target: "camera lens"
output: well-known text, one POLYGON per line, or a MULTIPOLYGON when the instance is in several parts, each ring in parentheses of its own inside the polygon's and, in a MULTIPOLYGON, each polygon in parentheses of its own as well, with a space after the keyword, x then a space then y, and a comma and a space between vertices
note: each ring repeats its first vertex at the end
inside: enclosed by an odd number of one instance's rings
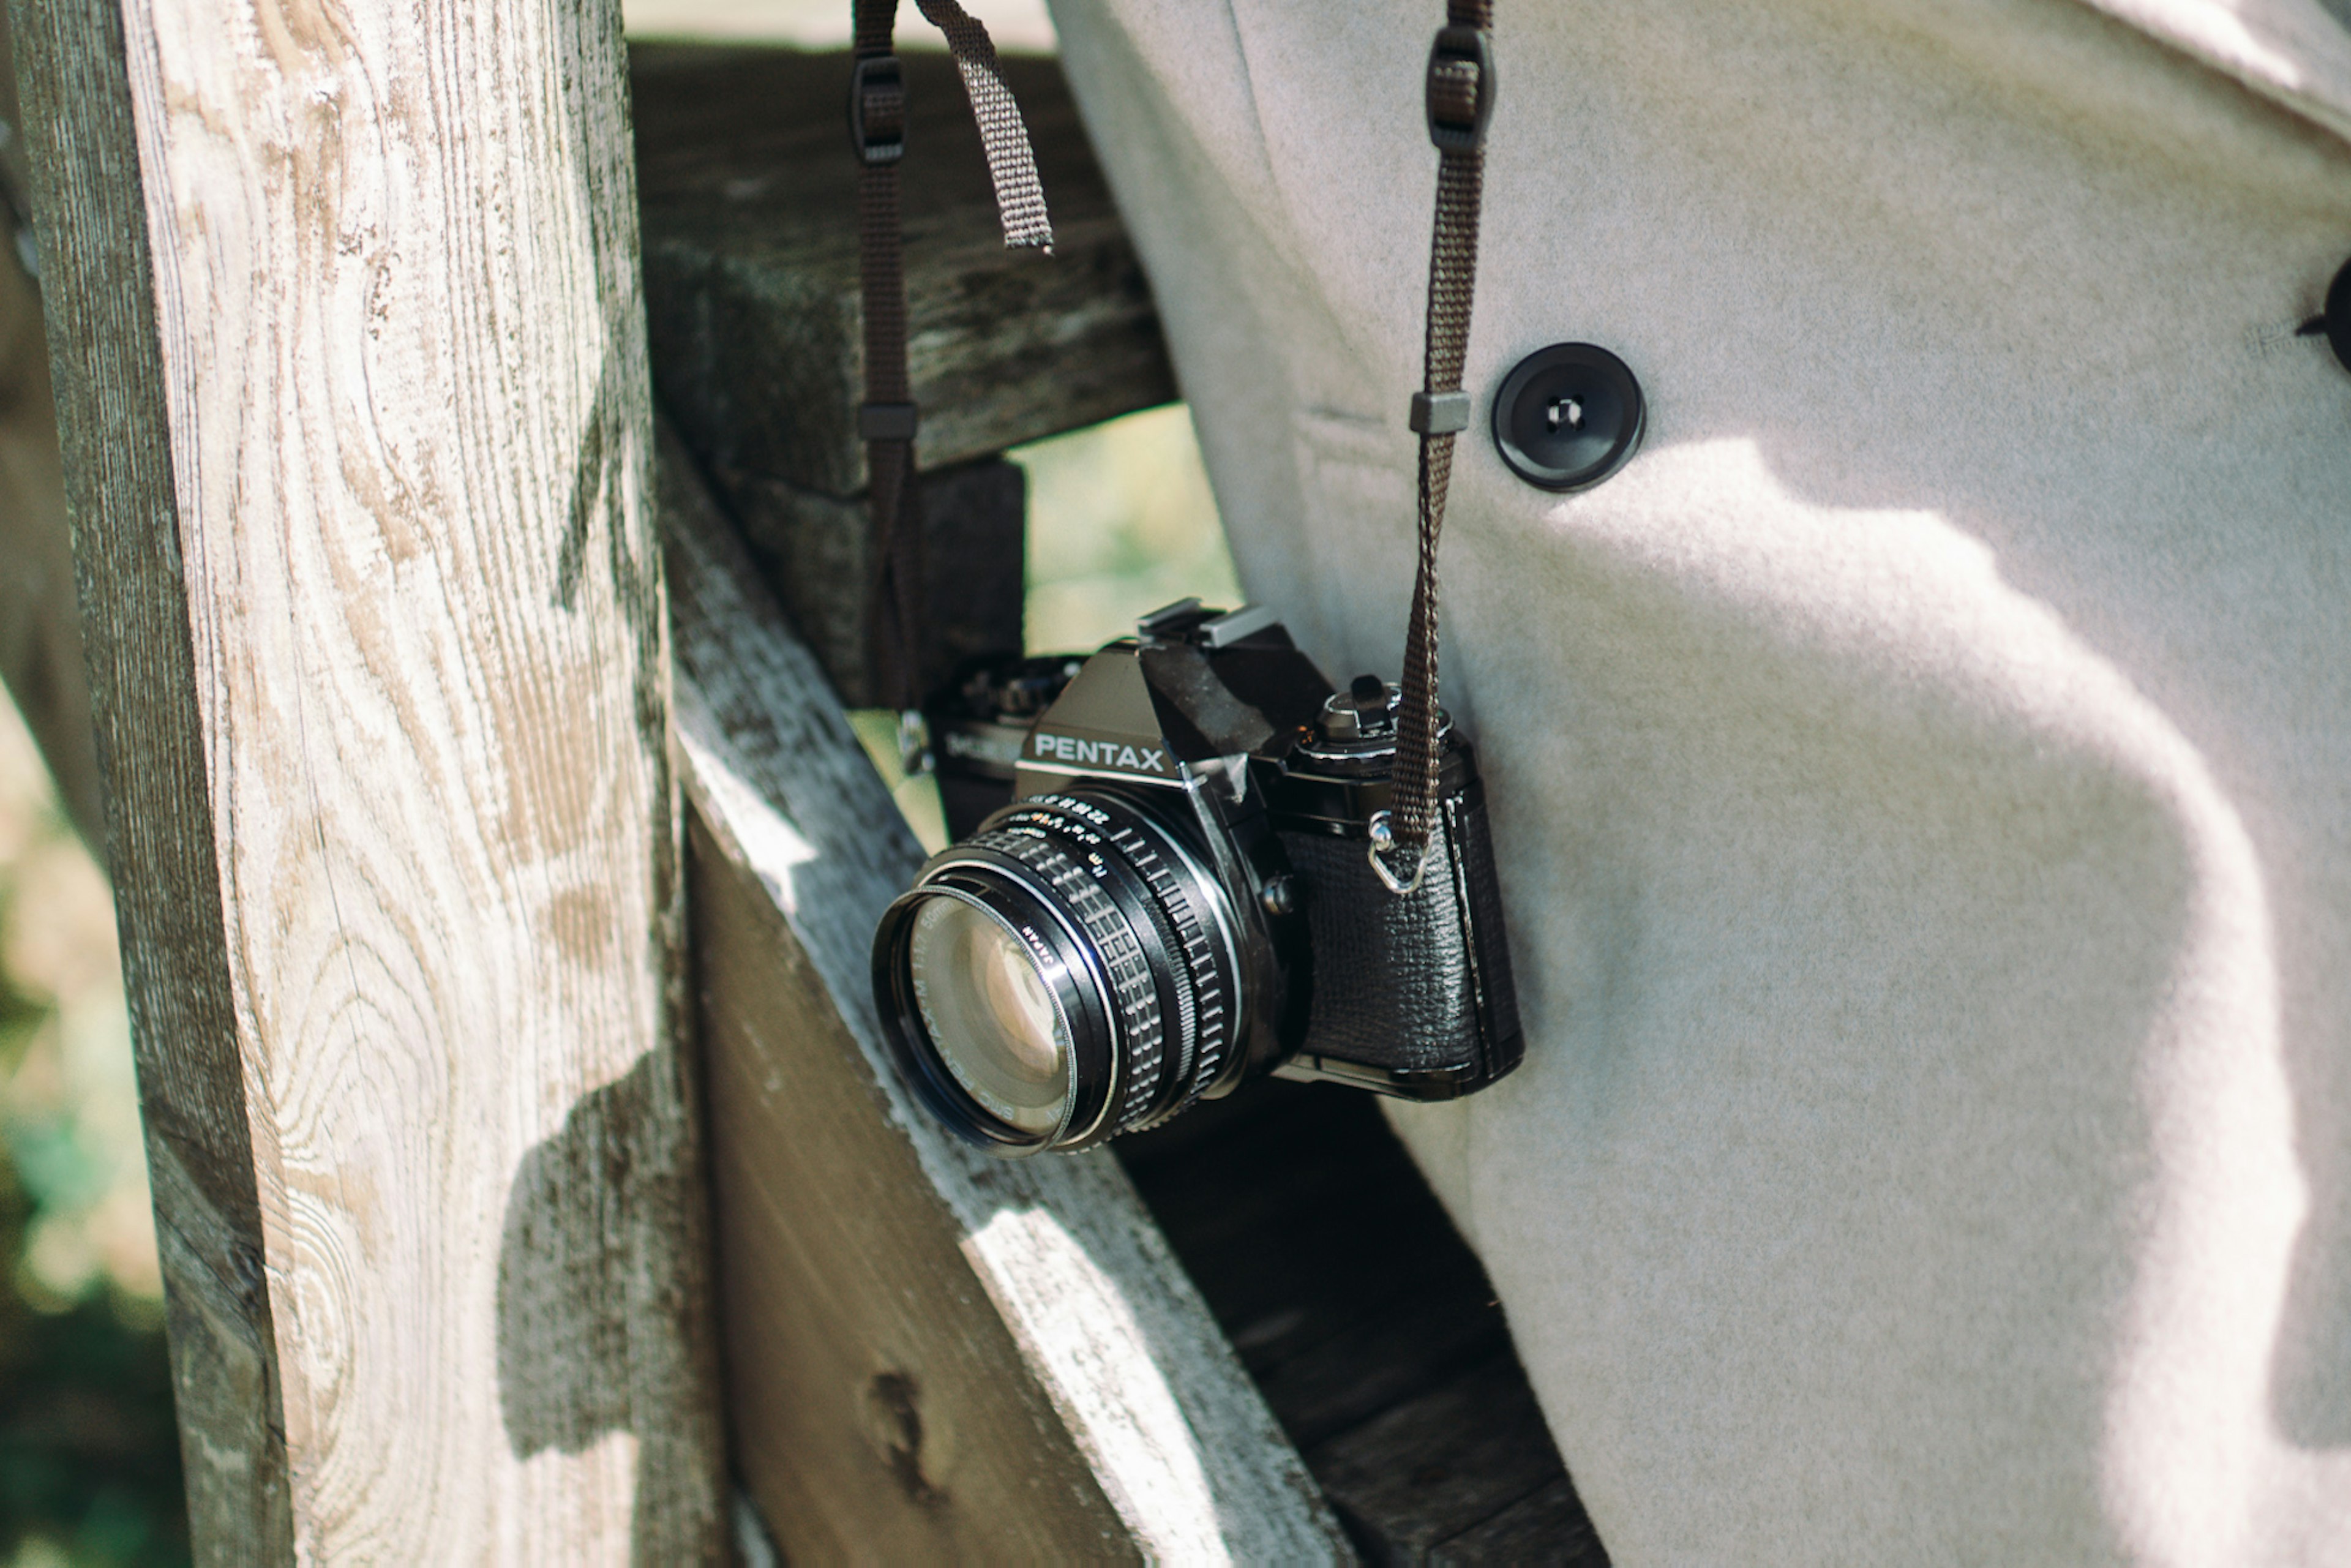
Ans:
POLYGON ((967 1139, 1002 1155, 1084 1147, 1117 1133, 1163 1121, 1192 1103, 1232 1060, 1240 1011, 1238 915, 1181 822, 1115 786, 1081 785, 1063 793, 1029 798, 992 815, 971 838, 940 853, 884 917, 875 945, 875 988, 894 1056, 929 1110, 967 1139))
POLYGON ((1070 1034, 1044 975, 1011 927, 981 906, 942 895, 925 901, 914 919, 908 950, 911 984, 927 1036, 940 1044, 942 1060, 956 1082, 986 1110, 1024 1133, 1050 1133, 1056 1127, 1067 1092, 1071 1049, 1070 1034))

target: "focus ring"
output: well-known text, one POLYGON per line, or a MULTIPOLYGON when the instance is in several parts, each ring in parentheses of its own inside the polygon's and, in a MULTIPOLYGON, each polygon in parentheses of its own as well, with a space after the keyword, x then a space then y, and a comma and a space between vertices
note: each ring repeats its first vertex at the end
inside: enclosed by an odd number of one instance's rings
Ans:
POLYGON ((1125 1051, 1118 1052, 1126 1073, 1114 1125, 1123 1125, 1134 1105, 1146 1104, 1158 1085, 1163 1071, 1165 1026, 1150 965, 1128 922, 1082 865, 1032 826, 1010 826, 982 832, 967 841, 970 847, 992 850, 1019 862, 1046 880, 1049 888, 1080 923, 1111 979, 1125 1051))

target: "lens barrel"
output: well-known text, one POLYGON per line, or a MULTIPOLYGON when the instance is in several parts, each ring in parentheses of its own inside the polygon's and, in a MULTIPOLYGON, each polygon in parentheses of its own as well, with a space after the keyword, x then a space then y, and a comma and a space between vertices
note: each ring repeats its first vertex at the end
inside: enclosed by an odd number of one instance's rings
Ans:
POLYGON ((1016 801, 928 862, 913 888, 890 906, 876 937, 873 976, 885 1031, 903 1074, 935 1114, 969 1142, 1008 1156, 1085 1147, 1122 1132, 1155 1124, 1188 1107, 1233 1061, 1241 1018, 1241 916, 1178 816, 1181 796, 1090 783, 1016 801))

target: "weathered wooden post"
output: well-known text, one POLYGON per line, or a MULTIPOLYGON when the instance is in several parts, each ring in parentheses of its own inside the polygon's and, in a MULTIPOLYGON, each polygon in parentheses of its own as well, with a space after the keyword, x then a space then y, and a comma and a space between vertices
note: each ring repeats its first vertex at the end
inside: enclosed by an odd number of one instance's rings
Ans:
POLYGON ((667 636, 648 480, 652 432, 622 47, 615 0, 333 7, 243 0, 16 0, 19 77, 32 147, 48 320, 196 1542, 205 1561, 704 1560, 722 1552, 718 1441, 693 1103, 681 1049, 678 810, 666 753, 667 636))

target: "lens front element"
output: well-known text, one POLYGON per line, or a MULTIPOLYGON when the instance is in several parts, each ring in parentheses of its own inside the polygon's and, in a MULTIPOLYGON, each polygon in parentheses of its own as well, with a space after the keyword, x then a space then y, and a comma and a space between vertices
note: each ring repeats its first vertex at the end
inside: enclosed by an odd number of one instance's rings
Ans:
POLYGON ((1050 1134, 1059 1126, 1070 1084, 1071 1045, 1068 1026, 1034 957, 1010 927, 977 904, 944 894, 925 899, 914 918, 907 953, 913 990, 928 1038, 956 1082, 987 1113, 1023 1133, 1050 1134))
POLYGON ((1231 1062, 1242 1015, 1238 926, 1231 902, 1176 821, 1160 817, 1154 804, 1090 783, 1021 800, 992 815, 975 834, 932 858, 913 888, 886 910, 874 939, 874 987, 888 1046, 905 1082, 941 1123, 976 1145, 1006 1156, 1087 1147, 1122 1131, 1152 1125, 1194 1103, 1231 1062))

